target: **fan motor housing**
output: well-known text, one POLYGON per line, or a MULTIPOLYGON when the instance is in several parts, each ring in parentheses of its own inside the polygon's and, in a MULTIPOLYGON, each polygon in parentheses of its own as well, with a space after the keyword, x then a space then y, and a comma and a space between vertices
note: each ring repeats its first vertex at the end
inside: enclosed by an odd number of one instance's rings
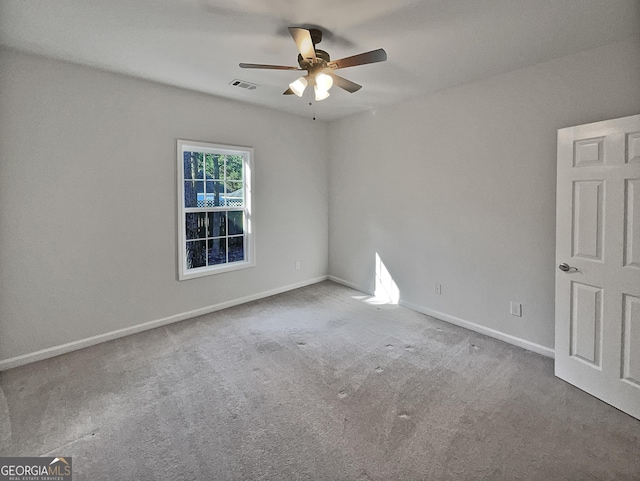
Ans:
MULTIPOLYGON (((323 66, 330 62, 330 55, 325 51, 319 49, 315 49, 316 59, 316 65, 319 64, 323 66)), ((298 54, 298 62, 301 68, 307 69, 313 66, 311 62, 303 58, 301 54, 298 54)))
POLYGON ((321 30, 314 28, 310 28, 309 30, 308 28, 314 46, 322 41, 322 37, 323 35, 321 30))

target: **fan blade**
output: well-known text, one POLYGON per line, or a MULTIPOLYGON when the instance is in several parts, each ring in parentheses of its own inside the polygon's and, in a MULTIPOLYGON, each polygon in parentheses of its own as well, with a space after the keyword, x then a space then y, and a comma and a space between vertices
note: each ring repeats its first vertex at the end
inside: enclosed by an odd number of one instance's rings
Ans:
POLYGON ((292 88, 288 88, 284 93, 283 91, 283 95, 292 95, 295 93, 290 89, 292 88))
POLYGON ((304 29, 295 27, 289 27, 288 29, 300 53, 304 59, 310 59, 315 62, 316 58, 314 45, 309 30, 304 29))
POLYGON ((333 69, 338 69, 367 64, 385 61, 387 60, 387 55, 383 48, 372 51, 333 61, 327 65, 333 69))
POLYGON ((332 73, 329 73, 334 80, 334 84, 350 93, 354 93, 363 87, 356 83, 332 73))
POLYGON ((245 63, 241 63, 238 65, 242 68, 264 69, 285 70, 303 70, 298 67, 288 66, 271 65, 259 64, 245 63))

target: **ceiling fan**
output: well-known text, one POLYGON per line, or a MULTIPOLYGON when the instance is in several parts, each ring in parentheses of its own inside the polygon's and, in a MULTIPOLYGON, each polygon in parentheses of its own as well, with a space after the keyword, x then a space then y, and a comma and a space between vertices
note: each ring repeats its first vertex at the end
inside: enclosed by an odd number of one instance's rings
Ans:
POLYGON ((358 91, 362 86, 337 75, 333 71, 339 69, 384 61, 388 58, 386 53, 383 49, 379 49, 333 61, 331 61, 328 53, 320 49, 316 49, 316 45, 322 41, 322 31, 318 29, 308 29, 296 27, 289 27, 288 29, 299 51, 298 60, 299 67, 245 63, 238 64, 242 68, 307 71, 307 74, 292 82, 283 94, 288 95, 294 94, 301 98, 307 85, 313 85, 316 101, 323 100, 330 96, 329 90, 334 84, 351 93, 358 91))

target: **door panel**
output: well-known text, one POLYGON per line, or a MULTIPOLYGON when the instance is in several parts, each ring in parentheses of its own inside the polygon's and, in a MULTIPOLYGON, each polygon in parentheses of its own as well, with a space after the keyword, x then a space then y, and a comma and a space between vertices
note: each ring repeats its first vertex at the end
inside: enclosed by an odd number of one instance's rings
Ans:
POLYGON ((636 132, 627 134, 627 139, 626 144, 627 150, 626 154, 627 163, 640 162, 640 132, 636 132))
POLYGON ((558 130, 556 249, 556 265, 567 264, 556 271, 556 326, 555 367, 556 375, 640 420, 640 115, 558 130))
POLYGON ((602 319, 602 289, 600 288, 579 283, 572 282, 571 330, 571 356, 591 364, 595 367, 600 368, 600 350, 602 319))
POLYGON ((626 179, 625 198, 625 236, 624 241, 625 267, 640 268, 640 179, 626 179))
POLYGON ((602 218, 603 212, 604 181, 600 180, 594 181, 582 181, 574 182, 574 194, 573 203, 574 207, 573 220, 573 256, 583 257, 589 259, 602 260, 603 220, 602 218))
POLYGON ((575 142, 574 157, 574 167, 583 167, 596 165, 600 165, 604 163, 603 152, 603 137, 581 140, 575 142))
POLYGON ((631 383, 640 388, 640 353, 637 348, 640 344, 640 298, 635 296, 625 295, 623 334, 623 350, 624 350, 622 371, 623 379, 631 383))

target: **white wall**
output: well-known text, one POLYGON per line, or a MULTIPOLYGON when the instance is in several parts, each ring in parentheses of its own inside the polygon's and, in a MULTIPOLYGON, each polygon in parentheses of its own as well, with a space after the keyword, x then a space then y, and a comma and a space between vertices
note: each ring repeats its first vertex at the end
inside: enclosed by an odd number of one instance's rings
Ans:
POLYGON ((65 63, 0 49, 0 329, 0 362, 33 352, 244 297, 312 280, 327 274, 327 178, 326 123, 65 63), (256 267, 226 274, 178 282, 176 262, 176 138, 254 146, 255 195, 256 267), (303 262, 301 270, 294 270, 295 260, 303 262))
POLYGON ((327 273, 327 230, 329 226, 329 273, 368 291, 373 290, 375 253, 379 254, 400 289, 402 300, 552 349, 555 258, 555 149, 557 128, 640 113, 640 42, 635 39, 549 62, 327 124, 80 66, 0 49, 0 367, 30 353, 254 295, 317 279, 327 273), (175 138, 254 146, 257 267, 178 283, 176 276, 175 138), (508 315, 509 300, 523 303, 523 318, 508 315), (433 294, 433 282, 442 282, 442 296, 433 294), (293 270, 295 260, 302 260, 302 270, 293 270))
POLYGON ((330 123, 329 210, 329 274, 371 292, 373 288, 375 256, 377 252, 398 286, 403 301, 510 335, 543 347, 554 348, 555 215, 556 132, 559 128, 640 113, 640 41, 633 39, 512 72, 342 120, 330 123), (523 318, 509 316, 509 300, 523 303, 523 318), (442 295, 434 294, 434 282, 442 282, 442 295))

